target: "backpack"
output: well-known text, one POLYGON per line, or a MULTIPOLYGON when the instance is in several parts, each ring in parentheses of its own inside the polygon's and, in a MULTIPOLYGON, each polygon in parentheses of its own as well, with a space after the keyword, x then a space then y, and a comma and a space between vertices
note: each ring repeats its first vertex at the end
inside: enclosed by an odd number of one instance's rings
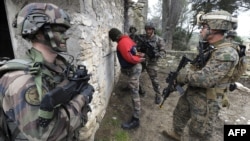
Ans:
MULTIPOLYGON (((26 60, 16 59, 10 60, 10 58, 5 57, 1 57, 3 58, 0 58, 0 79, 6 72, 10 71, 19 70, 26 70, 31 67, 30 66, 31 61, 30 60, 26 60)), ((14 140, 19 133, 19 129, 17 128, 15 128, 13 133, 11 135, 11 129, 8 127, 6 117, 2 107, 2 99, 0 95, 0 140, 6 141, 10 141, 14 140)))
POLYGON ((245 52, 246 48, 246 46, 244 45, 238 44, 234 44, 236 45, 235 48, 237 50, 239 57, 239 61, 237 65, 236 64, 234 71, 233 69, 233 73, 231 77, 231 81, 234 82, 235 82, 246 72, 247 68, 247 61, 245 52))
MULTIPOLYGON (((235 50, 238 54, 238 62, 235 62, 234 67, 232 67, 226 75, 228 76, 226 78, 222 80, 222 83, 229 80, 229 83, 233 83, 237 81, 245 72, 247 68, 246 56, 245 54, 246 46, 240 44, 236 42, 224 42, 217 47, 219 48, 230 47, 235 50)), ((216 58, 229 61, 233 59, 234 57, 228 54, 225 56, 222 54, 218 54, 216 58)))
MULTIPOLYGON (((225 77, 220 80, 220 82, 218 82, 218 86, 212 88, 208 88, 206 92, 209 99, 216 99, 219 97, 217 96, 222 96, 222 102, 221 100, 222 107, 227 107, 230 105, 229 100, 226 93, 225 94, 227 88, 231 91, 236 88, 234 87, 232 90, 231 85, 233 84, 239 79, 246 70, 247 67, 245 53, 246 46, 238 44, 239 43, 225 42, 217 46, 217 48, 231 47, 230 48, 231 51, 235 50, 237 52, 238 56, 237 58, 238 62, 233 62, 235 63, 226 74, 225 77)), ((226 56, 225 54, 218 53, 215 55, 213 51, 211 55, 211 57, 213 57, 219 60, 224 61, 234 61, 236 60, 235 56, 230 56, 232 55, 231 52, 227 52, 226 56)))

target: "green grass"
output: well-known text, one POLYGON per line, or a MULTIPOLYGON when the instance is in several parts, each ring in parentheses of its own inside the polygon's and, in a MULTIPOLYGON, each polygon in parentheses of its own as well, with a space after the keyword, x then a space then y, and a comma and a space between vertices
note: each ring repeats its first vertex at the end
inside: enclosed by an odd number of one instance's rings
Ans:
POLYGON ((128 132, 127 132, 123 130, 117 130, 115 133, 115 141, 129 141, 129 137, 128 132))
POLYGON ((95 141, 131 141, 129 137, 129 135, 127 131, 122 129, 120 126, 122 121, 118 119, 114 119, 110 117, 105 117, 102 122, 101 124, 102 128, 98 130, 98 133, 96 134, 95 141))

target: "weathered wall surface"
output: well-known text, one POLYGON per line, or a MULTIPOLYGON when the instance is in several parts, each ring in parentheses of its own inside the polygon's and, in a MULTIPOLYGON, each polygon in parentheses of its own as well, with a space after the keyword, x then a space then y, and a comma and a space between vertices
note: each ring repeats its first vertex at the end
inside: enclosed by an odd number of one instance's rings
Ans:
POLYGON ((127 32, 128 32, 130 26, 133 26, 137 28, 137 33, 139 34, 143 34, 145 32, 144 29, 144 25, 147 20, 148 3, 148 1, 146 0, 138 0, 138 2, 134 3, 136 2, 131 2, 129 3, 128 14, 128 28, 124 30, 127 32))

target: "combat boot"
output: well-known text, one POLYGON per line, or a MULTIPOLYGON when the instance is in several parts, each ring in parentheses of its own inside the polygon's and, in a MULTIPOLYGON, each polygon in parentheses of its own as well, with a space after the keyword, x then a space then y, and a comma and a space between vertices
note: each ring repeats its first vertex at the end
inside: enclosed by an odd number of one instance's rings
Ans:
POLYGON ((160 95, 156 95, 155 98, 155 104, 160 104, 162 100, 162 97, 160 95))
POLYGON ((128 129, 127 130, 138 128, 140 126, 140 122, 139 118, 132 117, 130 121, 128 122, 122 123, 121 127, 124 129, 128 129))
POLYGON ((139 92, 140 96, 145 97, 146 93, 144 89, 139 85, 139 92))
POLYGON ((180 135, 177 133, 172 129, 167 129, 169 130, 164 130, 162 133, 165 137, 170 138, 176 141, 181 141, 181 135, 180 135))

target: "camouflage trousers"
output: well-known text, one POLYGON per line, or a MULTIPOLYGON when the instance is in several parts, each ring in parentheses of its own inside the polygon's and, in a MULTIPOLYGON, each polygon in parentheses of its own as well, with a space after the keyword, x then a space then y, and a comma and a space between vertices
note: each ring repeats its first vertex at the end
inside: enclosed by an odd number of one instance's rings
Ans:
POLYGON ((188 122, 189 122, 188 126, 189 136, 189 141, 212 141, 212 136, 214 124, 216 119, 217 119, 220 108, 217 100, 213 100, 207 99, 206 93, 205 90, 207 89, 199 88, 193 88, 189 87, 184 95, 180 97, 176 107, 174 111, 173 120, 173 127, 175 131, 176 132, 181 135, 183 135, 183 131, 188 122))
POLYGON ((139 80, 141 73, 142 69, 142 65, 140 63, 135 65, 132 68, 128 69, 121 69, 121 72, 126 75, 128 76, 128 86, 130 89, 131 96, 133 107, 133 116, 137 118, 139 118, 140 117, 141 107, 139 92, 139 80))
MULTIPOLYGON (((161 96, 160 85, 159 86, 158 71, 159 70, 157 60, 150 60, 145 63, 142 63, 143 69, 143 70, 145 69, 146 70, 148 75, 149 75, 153 88, 156 94, 156 95, 161 96)), ((143 81, 144 80, 140 79, 140 85, 142 88, 143 90, 143 81)))

